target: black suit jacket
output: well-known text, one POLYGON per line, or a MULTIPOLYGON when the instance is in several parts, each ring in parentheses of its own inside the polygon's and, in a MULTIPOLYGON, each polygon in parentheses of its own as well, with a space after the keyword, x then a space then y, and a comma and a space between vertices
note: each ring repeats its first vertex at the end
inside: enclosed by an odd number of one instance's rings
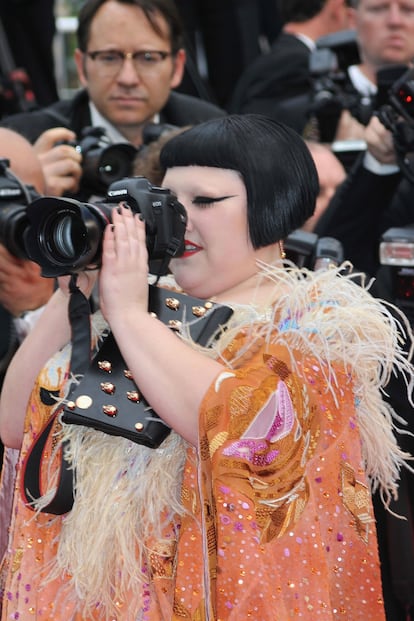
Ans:
POLYGON ((229 108, 229 112, 243 113, 252 112, 265 114, 292 127, 302 134, 308 120, 308 109, 311 103, 312 85, 309 67, 310 49, 296 36, 282 32, 273 44, 270 52, 259 57, 248 66, 236 85, 229 108))
POLYGON ((352 262, 356 270, 365 272, 372 276, 376 274, 379 267, 379 244, 383 231, 392 226, 403 226, 407 224, 408 213, 400 213, 401 205, 407 186, 400 173, 388 175, 377 175, 363 167, 363 154, 349 172, 346 179, 336 191, 327 209, 316 224, 315 233, 321 236, 331 236, 337 239, 342 243, 344 250, 344 258, 352 262), (399 198, 399 190, 403 190, 403 196, 399 198))
MULTIPOLYGON (((89 97, 86 90, 79 90, 72 99, 58 101, 47 107, 27 113, 14 114, 1 120, 0 126, 11 128, 24 136, 33 144, 45 130, 60 126, 69 128, 79 136, 84 128, 91 125, 91 119, 89 109, 89 97)), ((225 111, 213 104, 195 97, 175 92, 171 92, 170 96, 165 106, 160 113, 160 122, 178 126, 193 125, 214 118, 226 115, 225 111)))

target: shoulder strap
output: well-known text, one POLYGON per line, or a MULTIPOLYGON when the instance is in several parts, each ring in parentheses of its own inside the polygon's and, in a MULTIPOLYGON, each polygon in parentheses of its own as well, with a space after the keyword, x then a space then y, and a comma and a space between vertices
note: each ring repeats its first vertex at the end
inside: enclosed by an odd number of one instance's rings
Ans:
MULTIPOLYGON (((42 497, 41 486, 41 468, 43 461, 44 450, 49 436, 54 432, 60 411, 59 409, 48 421, 31 447, 23 463, 20 490, 24 501, 34 509, 37 509, 36 502, 42 497)), ((64 457, 64 446, 61 447, 60 467, 58 468, 59 478, 57 482, 55 493, 48 504, 40 510, 49 513, 59 515, 67 513, 73 507, 73 483, 74 471, 70 468, 68 463, 64 457)))
MULTIPOLYGON (((90 309, 89 302, 77 286, 76 281, 76 275, 72 275, 70 282, 69 318, 71 324, 72 352, 70 366, 71 374, 76 375, 84 374, 90 363, 91 347, 90 309)), ((61 411, 60 407, 49 420, 33 443, 22 465, 21 486, 22 497, 33 509, 37 509, 36 503, 42 495, 41 490, 41 480, 43 456, 48 437, 52 433, 56 433, 56 424, 61 411)), ((40 510, 44 512, 55 514, 63 514, 69 512, 73 505, 74 471, 70 466, 65 458, 65 441, 60 449, 60 458, 59 477, 54 494, 49 503, 40 510)))

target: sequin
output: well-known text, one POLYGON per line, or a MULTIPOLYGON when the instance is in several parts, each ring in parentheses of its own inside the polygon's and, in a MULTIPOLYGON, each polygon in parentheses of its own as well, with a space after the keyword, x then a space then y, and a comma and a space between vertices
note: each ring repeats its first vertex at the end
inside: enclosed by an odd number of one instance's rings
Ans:
MULTIPOLYGON (((249 367, 234 368, 211 388, 200 410, 201 452, 188 446, 179 500, 185 510, 169 524, 169 506, 160 543, 176 542, 177 549, 158 548, 142 571, 145 578, 131 590, 131 598, 124 602, 116 602, 120 615, 107 616, 123 621, 139 617, 143 621, 158 618, 160 595, 166 617, 201 621, 206 615, 204 568, 213 587, 218 621, 225 621, 229 616, 256 621, 271 616, 277 619, 332 619, 339 615, 354 621, 383 621, 379 569, 373 525, 367 542, 360 532, 372 517, 372 508, 365 492, 366 474, 357 470, 361 462, 360 444, 349 417, 353 411, 353 386, 344 385, 344 398, 338 396, 339 408, 330 393, 317 363, 309 354, 298 354, 301 370, 298 376, 289 352, 281 357, 284 348, 269 342, 258 347, 249 367), (127 606, 138 598, 140 604, 131 612, 127 606), (259 428, 265 431, 254 438, 247 434, 259 428), (147 579, 156 584, 156 588, 148 588, 147 579)), ((22 543, 24 562, 23 579, 11 576, 6 591, 14 595, 8 618, 23 605, 41 619, 65 621, 76 616, 71 606, 52 609, 57 593, 52 590, 43 609, 34 606, 44 549, 52 549, 59 539, 61 517, 36 517, 19 502, 18 509, 24 519, 20 520, 19 538, 13 539, 14 553, 22 543), (28 547, 28 532, 35 534, 28 547)), ((115 482, 116 490, 121 492, 127 473, 124 467, 115 482)), ((132 465, 134 453, 126 440, 123 449, 132 465)), ((341 369, 335 369, 337 382, 342 385, 341 369)), ((150 538, 148 550, 154 550, 154 540, 150 538)), ((34 416, 38 431, 40 414, 34 416)), ((92 615, 99 619, 99 609, 92 615)), ((142 480, 137 476, 137 488, 142 480)))

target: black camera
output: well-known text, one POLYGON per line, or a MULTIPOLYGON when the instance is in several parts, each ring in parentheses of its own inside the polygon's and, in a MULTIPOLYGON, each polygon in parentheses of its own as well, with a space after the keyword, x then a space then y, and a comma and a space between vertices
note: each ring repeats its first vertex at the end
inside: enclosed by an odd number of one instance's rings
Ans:
POLYGON ((78 150, 82 155, 82 185, 87 191, 89 195, 94 194, 101 196, 105 194, 110 184, 132 174, 132 167, 134 159, 138 151, 136 147, 128 143, 112 143, 106 134, 104 129, 100 127, 87 127, 82 130, 80 138, 77 142, 62 142, 56 144, 69 144, 78 150))
POLYGON ((320 237, 312 232, 297 229, 288 235, 284 243, 284 247, 286 254, 286 258, 295 263, 298 267, 316 270, 328 268, 331 266, 338 266, 344 261, 344 254, 341 242, 335 238, 329 237, 320 237))
POLYGON ((161 273, 165 273, 170 258, 184 253, 184 238, 187 220, 187 215, 184 207, 168 189, 152 186, 145 177, 131 177, 112 183, 108 189, 105 201, 93 204, 82 202, 68 198, 42 197, 35 200, 27 207, 26 214, 28 225, 24 235, 24 243, 28 257, 40 265, 43 276, 52 277, 79 272, 100 265, 103 233, 107 224, 111 222, 111 211, 121 202, 126 203, 134 213, 141 213, 146 225, 146 239, 150 262, 159 261, 161 273))
POLYGON ((3 244, 10 253, 19 258, 27 258, 25 247, 23 241, 23 233, 27 226, 27 221, 26 208, 31 202, 40 196, 33 187, 23 184, 17 176, 13 174, 9 168, 10 162, 6 159, 0 159, 0 243, 3 244))
POLYGON ((61 141, 55 144, 68 144, 72 146, 82 154, 82 178, 80 195, 88 200, 90 196, 105 196, 108 187, 114 182, 133 175, 133 166, 135 158, 145 153, 146 149, 151 142, 155 141, 165 133, 178 128, 170 124, 149 123, 144 127, 142 137, 143 143, 139 148, 129 143, 112 143, 106 134, 104 128, 90 126, 83 129, 79 140, 74 142, 61 141))
POLYGON ((404 311, 412 326, 414 326, 414 225, 410 225, 403 227, 393 227, 384 232, 381 239, 379 251, 381 265, 390 267, 388 288, 390 289, 392 300, 400 309, 404 311))
POLYGON ((349 80, 347 70, 350 65, 358 64, 360 59, 355 30, 344 30, 319 38, 316 43, 316 49, 310 54, 309 64, 312 86, 312 100, 308 115, 316 119, 317 123, 320 141, 330 143, 334 140, 339 119, 342 111, 346 109, 362 123, 366 125, 372 113, 372 101, 368 98, 361 97, 349 80))
POLYGON ((390 79, 384 80, 386 87, 388 84, 388 89, 386 94, 385 101, 380 101, 381 106, 389 103, 397 114, 410 123, 414 123, 414 69, 409 68, 405 65, 395 65, 388 69, 383 69, 378 72, 378 78, 388 75, 395 77, 389 85, 390 79))
POLYGON ((388 130, 392 131, 393 136, 393 140, 398 162, 401 170, 408 180, 414 183, 414 69, 408 68, 404 65, 397 65, 389 69, 390 72, 394 71, 394 76, 398 76, 386 90, 383 100, 376 113, 378 117, 388 130))

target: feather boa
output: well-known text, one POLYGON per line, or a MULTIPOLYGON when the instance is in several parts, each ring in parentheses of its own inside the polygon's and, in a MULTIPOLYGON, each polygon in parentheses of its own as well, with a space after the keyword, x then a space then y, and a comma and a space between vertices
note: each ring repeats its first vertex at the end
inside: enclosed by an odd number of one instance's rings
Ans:
MULTIPOLYGON (((373 491, 379 488, 386 505, 397 494, 399 470, 411 458, 399 449, 393 431, 396 421, 403 424, 382 397, 391 373, 399 371, 405 379, 410 398, 413 387, 413 371, 402 345, 402 338, 412 339, 409 323, 398 310, 372 297, 365 283, 356 284, 353 277, 345 275, 344 267, 315 272, 289 265, 282 267, 260 265, 262 278, 272 280, 275 288, 266 306, 237 306, 225 332, 212 348, 206 349, 190 342, 191 346, 220 360, 222 351, 243 326, 248 336, 245 347, 229 365, 238 368, 256 339, 285 345, 292 353, 292 365, 296 372, 301 372, 295 365, 295 350, 305 351, 319 360, 330 391, 335 396, 337 385, 332 363, 341 363, 353 379, 365 466, 373 491)), ((160 447, 154 450, 86 428, 63 424, 63 436, 70 446, 67 456, 76 469, 76 496, 73 510, 63 519, 57 557, 49 577, 56 577, 68 572, 67 595, 75 599, 84 614, 91 613, 99 603, 103 619, 116 615, 116 602, 126 602, 145 582, 146 542, 152 538, 161 538, 166 521, 178 521, 183 509, 180 499, 180 487, 187 450, 196 458, 196 451, 188 447, 183 439, 173 431, 160 447)), ((168 278, 162 284, 173 285, 168 278)))

